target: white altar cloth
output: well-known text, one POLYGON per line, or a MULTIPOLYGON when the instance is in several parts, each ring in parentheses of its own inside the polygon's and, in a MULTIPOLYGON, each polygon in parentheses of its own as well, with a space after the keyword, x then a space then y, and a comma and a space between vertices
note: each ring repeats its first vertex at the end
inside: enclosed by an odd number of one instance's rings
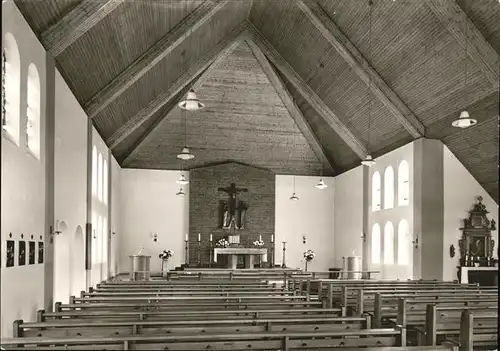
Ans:
POLYGON ((214 257, 213 261, 217 263, 217 256, 220 255, 260 255, 261 257, 262 262, 267 262, 267 249, 263 248, 234 248, 228 247, 230 248, 214 248, 214 257))

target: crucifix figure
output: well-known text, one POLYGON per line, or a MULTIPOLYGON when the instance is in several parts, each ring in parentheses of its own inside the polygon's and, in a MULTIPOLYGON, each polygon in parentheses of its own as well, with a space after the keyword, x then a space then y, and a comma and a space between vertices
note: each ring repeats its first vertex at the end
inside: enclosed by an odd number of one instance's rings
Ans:
POLYGON ((246 210, 248 209, 248 205, 243 201, 238 198, 238 195, 244 192, 248 192, 248 188, 237 188, 234 182, 230 186, 225 188, 221 187, 218 188, 218 191, 222 191, 226 192, 229 196, 228 200, 226 201, 221 200, 220 203, 221 212, 220 217, 221 227, 224 229, 230 229, 233 224, 236 229, 244 229, 245 225, 246 210))

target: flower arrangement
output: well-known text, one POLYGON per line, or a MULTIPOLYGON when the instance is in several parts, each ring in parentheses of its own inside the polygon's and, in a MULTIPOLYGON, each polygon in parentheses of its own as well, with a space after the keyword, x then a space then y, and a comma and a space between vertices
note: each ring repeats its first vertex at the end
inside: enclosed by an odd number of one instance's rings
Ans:
POLYGON ((172 250, 164 250, 159 254, 159 258, 163 260, 167 260, 173 256, 174 255, 174 251, 172 250))
POLYGON ((315 255, 314 251, 309 249, 310 250, 305 251, 303 254, 303 255, 307 262, 312 261, 315 256, 315 255))
POLYGON ((253 242, 253 245, 259 247, 260 247, 264 246, 264 242, 261 240, 257 240, 253 242))
POLYGON ((221 248, 225 248, 229 247, 230 243, 224 238, 219 239, 216 243, 215 246, 221 248))

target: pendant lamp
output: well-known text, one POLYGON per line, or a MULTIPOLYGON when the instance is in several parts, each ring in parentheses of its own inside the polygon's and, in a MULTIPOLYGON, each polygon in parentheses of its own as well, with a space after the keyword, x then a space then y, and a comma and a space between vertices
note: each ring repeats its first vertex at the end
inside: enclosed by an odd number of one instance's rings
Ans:
POLYGON ((180 102, 178 105, 181 109, 192 111, 201 110, 204 106, 204 104, 200 102, 196 95, 196 93, 191 89, 188 93, 186 99, 180 102))
POLYGON ((178 182, 176 183, 182 185, 186 185, 190 182, 185 178, 184 174, 181 174, 181 176, 179 180, 175 182, 178 182))
POLYGON ((315 185, 316 188, 322 190, 327 188, 328 187, 324 182, 322 178, 321 178, 319 182, 315 185))
MULTIPOLYGON (((371 75, 369 78, 368 90, 369 96, 369 100, 368 123, 368 148, 370 147, 371 125, 371 105, 372 101, 371 82, 371 75)), ((369 51, 371 57, 372 47, 372 11, 373 1, 369 0, 368 4, 369 4, 369 42, 369 51)), ((376 164, 369 152, 366 157, 361 162, 362 165, 370 167, 376 164)))
MULTIPOLYGON (((452 126, 455 127, 464 129, 477 124, 477 120, 470 117, 469 111, 463 110, 460 114, 459 118, 452 122, 452 126)), ((466 38, 465 43, 465 58, 464 62, 465 66, 464 85, 464 90, 467 86, 467 71, 468 49, 467 43, 468 35, 468 21, 465 15, 465 34, 466 38)))
POLYGON ((176 194, 177 196, 181 196, 181 197, 185 196, 184 189, 183 191, 182 185, 179 190, 176 194))
MULTIPOLYGON (((323 165, 324 157, 323 152, 320 156, 322 161, 320 172, 320 178, 319 182, 315 185, 315 188, 322 190, 326 189, 328 187, 324 182, 322 177, 323 175, 323 165)), ((323 148, 322 141, 322 136, 320 133, 320 142, 321 148, 323 148)))
POLYGON ((291 197, 290 196, 290 200, 295 201, 299 200, 299 197, 296 196, 295 189, 295 174, 293 177, 293 193, 291 197))
POLYGON ((183 113, 184 115, 184 145, 185 145, 182 150, 177 156, 177 159, 184 160, 191 160, 195 158, 196 157, 192 154, 187 146, 187 124, 185 112, 183 113))

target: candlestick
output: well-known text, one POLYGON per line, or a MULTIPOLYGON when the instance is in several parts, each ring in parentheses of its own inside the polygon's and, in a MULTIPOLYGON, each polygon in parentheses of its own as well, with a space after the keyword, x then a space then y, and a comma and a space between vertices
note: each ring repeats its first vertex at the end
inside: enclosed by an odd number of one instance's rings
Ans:
POLYGON ((185 246, 185 265, 188 266, 188 242, 187 237, 186 235, 185 246))
POLYGON ((274 241, 274 235, 271 235, 271 239, 270 242, 273 243, 274 241))
POLYGON ((188 234, 185 234, 185 241, 188 241, 188 234))
POLYGON ((210 242, 214 241, 213 240, 212 234, 210 234, 209 239, 210 242))
POLYGON ((262 237, 263 236, 259 235, 259 241, 262 241, 262 237))
POLYGON ((283 246, 283 251, 282 264, 282 268, 286 268, 286 241, 284 241, 282 242, 283 246))
POLYGON ((201 233, 198 233, 198 242, 202 241, 201 240, 201 233))

